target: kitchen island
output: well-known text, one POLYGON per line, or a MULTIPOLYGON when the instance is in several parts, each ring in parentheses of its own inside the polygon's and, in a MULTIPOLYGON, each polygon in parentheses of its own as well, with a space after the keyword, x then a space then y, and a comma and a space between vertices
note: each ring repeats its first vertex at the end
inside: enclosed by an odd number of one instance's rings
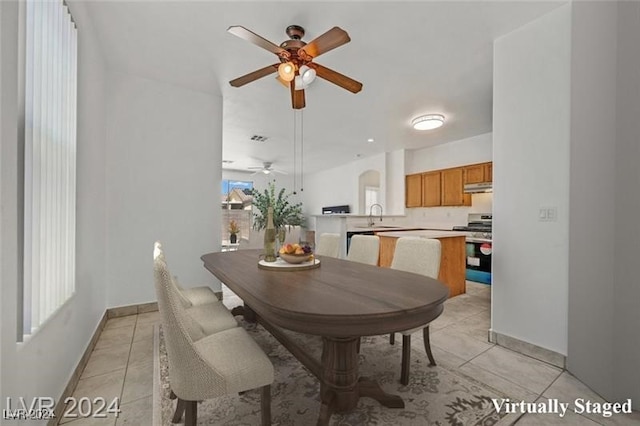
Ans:
POLYGON ((465 269, 466 269, 465 254, 465 238, 466 234, 462 232, 430 230, 416 230, 412 231, 403 231, 375 232, 380 239, 380 247, 379 266, 386 267, 390 267, 392 262, 397 239, 401 237, 414 237, 436 239, 441 242, 441 262, 438 280, 444 283, 449 289, 449 296, 452 297, 466 292, 465 269))

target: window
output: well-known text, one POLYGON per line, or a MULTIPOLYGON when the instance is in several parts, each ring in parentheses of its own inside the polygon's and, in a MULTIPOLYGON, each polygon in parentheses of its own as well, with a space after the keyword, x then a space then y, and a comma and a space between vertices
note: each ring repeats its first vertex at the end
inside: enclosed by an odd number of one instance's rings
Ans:
POLYGON ((237 235, 238 239, 248 239, 250 234, 252 219, 252 196, 253 182, 249 181, 227 180, 222 180, 222 234, 222 241, 230 239, 229 230, 229 225, 232 220, 236 223, 240 230, 239 234, 237 235))
POLYGON ((378 202, 379 188, 377 187, 366 186, 365 189, 365 213, 371 212, 371 208, 374 204, 378 204, 378 202))
POLYGON ((24 43, 23 47, 24 63, 24 230, 23 334, 28 335, 38 329, 75 291, 76 131, 77 55, 77 30, 66 5, 61 1, 49 1, 27 0, 24 5, 24 43))

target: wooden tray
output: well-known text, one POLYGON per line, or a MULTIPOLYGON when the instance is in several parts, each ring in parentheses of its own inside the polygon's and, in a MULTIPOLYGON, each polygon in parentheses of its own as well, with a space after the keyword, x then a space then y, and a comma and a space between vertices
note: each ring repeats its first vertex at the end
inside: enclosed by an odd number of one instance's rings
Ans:
POLYGON ((267 262, 263 259, 258 261, 258 268, 267 270, 284 271, 299 271, 313 269, 320 267, 320 260, 316 258, 312 260, 298 264, 291 264, 279 258, 274 262, 267 262))

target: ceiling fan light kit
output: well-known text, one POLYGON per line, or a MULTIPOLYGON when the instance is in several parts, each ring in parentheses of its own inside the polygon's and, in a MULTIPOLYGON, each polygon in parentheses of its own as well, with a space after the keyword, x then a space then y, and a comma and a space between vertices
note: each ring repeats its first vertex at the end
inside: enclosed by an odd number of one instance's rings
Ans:
POLYGON ((338 27, 334 27, 308 43, 301 40, 305 33, 305 29, 297 25, 291 25, 285 30, 290 39, 283 42, 279 46, 241 26, 230 26, 227 31, 237 36, 277 55, 279 62, 265 67, 230 81, 231 86, 239 87, 276 72, 280 82, 289 86, 291 94, 292 108, 301 109, 306 106, 304 90, 317 76, 326 80, 353 93, 357 93, 363 88, 361 83, 346 76, 314 62, 314 59, 322 54, 348 43, 350 38, 347 32, 338 27))
POLYGON ((293 63, 289 62, 283 62, 278 68, 278 73, 281 79, 287 82, 289 82, 293 80, 295 76, 295 67, 293 63))
POLYGON ((445 119, 443 115, 439 114, 427 114, 429 115, 424 115, 414 118, 411 122, 412 127, 416 130, 432 130, 441 127, 444 123, 445 119))

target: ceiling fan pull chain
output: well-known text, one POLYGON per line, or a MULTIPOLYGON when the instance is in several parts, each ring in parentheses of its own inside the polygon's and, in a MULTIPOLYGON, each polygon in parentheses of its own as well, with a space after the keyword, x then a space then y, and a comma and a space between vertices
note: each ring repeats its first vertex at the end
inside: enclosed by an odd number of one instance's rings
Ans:
POLYGON ((296 189, 296 185, 297 165, 296 160, 297 156, 296 137, 296 119, 295 108, 293 111, 293 143, 294 163, 293 184, 293 194, 295 195, 297 194, 296 189))
POLYGON ((300 158, 300 191, 303 192, 304 171, 304 110, 300 110, 301 124, 301 135, 300 158))

